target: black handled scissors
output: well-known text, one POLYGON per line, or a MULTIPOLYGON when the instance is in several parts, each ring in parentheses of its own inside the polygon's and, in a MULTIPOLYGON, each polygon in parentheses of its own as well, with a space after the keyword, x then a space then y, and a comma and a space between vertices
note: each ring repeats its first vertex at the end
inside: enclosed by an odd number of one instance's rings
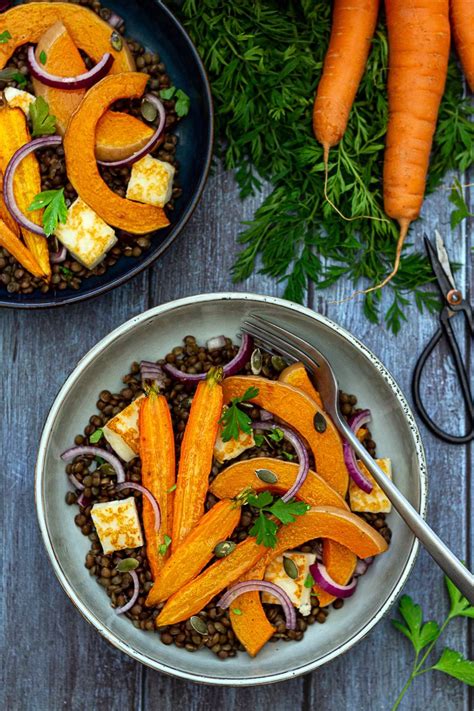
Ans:
POLYGON ((454 444, 467 443, 474 438, 474 405, 469 382, 469 367, 463 361, 462 355, 451 324, 451 319, 459 313, 463 313, 470 335, 474 337, 474 329, 472 309, 461 293, 456 287, 445 246, 440 234, 436 230, 436 249, 426 235, 424 235, 425 246, 444 301, 444 305, 439 315, 440 327, 435 333, 422 353, 414 369, 412 385, 412 389, 415 405, 425 425, 439 438, 446 442, 454 444), (429 416, 422 402, 420 391, 421 375, 428 358, 443 337, 447 341, 454 363, 465 404, 469 428, 466 434, 457 436, 443 431, 429 416))

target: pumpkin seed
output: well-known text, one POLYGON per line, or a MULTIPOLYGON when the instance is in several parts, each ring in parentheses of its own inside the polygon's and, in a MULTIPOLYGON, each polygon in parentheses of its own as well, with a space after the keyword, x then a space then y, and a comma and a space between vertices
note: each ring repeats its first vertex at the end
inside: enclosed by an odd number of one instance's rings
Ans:
POLYGON ((155 121, 158 112, 156 107, 150 101, 144 100, 141 105, 141 114, 146 121, 151 122, 155 121))
POLYGON ((266 469, 259 469, 255 471, 256 475, 262 482, 270 484, 274 484, 279 480, 275 473, 270 470, 266 469))
POLYGON ((259 375, 262 369, 262 354, 260 349, 256 348, 252 353, 250 361, 251 369, 253 375, 259 375))
POLYGON ((208 630, 207 625, 204 620, 197 616, 192 616, 190 619, 190 623, 194 630, 199 634, 204 636, 208 636, 208 630))
POLYGON ((118 563, 116 567, 117 571, 123 573, 128 572, 137 568, 139 564, 137 560, 133 558, 125 558, 118 563))
POLYGON ((317 432, 322 433, 326 431, 327 427, 327 423, 325 418, 319 411, 314 417, 314 425, 317 432))
POLYGON ((296 565, 292 559, 285 556, 283 558, 283 566, 286 573, 291 579, 296 579, 298 576, 298 569, 296 565))
POLYGON ((279 372, 280 372, 285 368, 287 364, 281 356, 272 356, 271 361, 273 368, 279 372))
POLYGON ((117 31, 113 31, 110 37, 110 43, 113 49, 117 51, 121 50, 123 46, 123 42, 122 38, 118 32, 117 31))
POLYGON ((223 558, 229 555, 236 548, 236 544, 233 541, 227 540, 217 543, 214 549, 214 555, 218 558, 223 558))

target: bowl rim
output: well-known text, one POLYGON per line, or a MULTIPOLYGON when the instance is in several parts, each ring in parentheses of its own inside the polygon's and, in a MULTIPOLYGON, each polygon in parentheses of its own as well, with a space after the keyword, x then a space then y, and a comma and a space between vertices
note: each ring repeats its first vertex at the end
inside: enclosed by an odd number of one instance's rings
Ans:
POLYGON ((118 338, 133 330, 138 325, 162 314, 196 302, 245 300, 251 303, 268 303, 280 306, 289 311, 299 313, 319 322, 334 331, 356 348, 384 377, 402 408, 410 430, 418 466, 420 489, 419 513, 425 519, 427 504, 427 464, 420 433, 410 406, 391 373, 367 347, 347 330, 326 317, 306 307, 281 298, 250 293, 228 292, 217 292, 206 294, 198 294, 171 301, 149 309, 123 323, 104 337, 81 358, 58 392, 47 415, 41 436, 35 470, 35 507, 39 526, 46 550, 56 576, 67 595, 85 619, 94 626, 108 642, 137 661, 157 671, 189 681, 219 686, 254 686, 284 681, 308 673, 346 652, 367 635, 376 623, 380 621, 397 599, 414 565, 420 544, 414 535, 408 558, 396 584, 387 598, 379 607, 372 618, 363 629, 322 657, 291 670, 249 678, 230 677, 220 678, 174 668, 139 652, 107 630, 99 618, 90 611, 73 589, 57 557, 49 536, 42 491, 42 486, 46 455, 50 442, 53 426, 71 386, 81 377, 83 372, 105 348, 118 338))
POLYGON ((25 310, 37 310, 62 307, 95 298, 110 291, 124 284, 152 265, 171 245, 179 236, 194 212, 200 200, 208 178, 213 157, 215 124, 213 103, 210 82, 203 62, 194 43, 182 24, 165 4, 160 0, 152 0, 159 10, 166 14, 180 32, 183 40, 188 44, 190 51, 194 58, 196 68, 202 80, 204 89, 203 95, 208 111, 209 122, 207 147, 203 172, 197 184, 193 199, 187 205, 180 219, 172 228, 167 236, 158 246, 156 250, 146 255, 142 262, 133 266, 125 273, 104 284, 100 284, 86 292, 73 292, 59 302, 56 297, 52 296, 47 300, 39 302, 31 301, 17 302, 0 295, 0 308, 7 308, 25 310))

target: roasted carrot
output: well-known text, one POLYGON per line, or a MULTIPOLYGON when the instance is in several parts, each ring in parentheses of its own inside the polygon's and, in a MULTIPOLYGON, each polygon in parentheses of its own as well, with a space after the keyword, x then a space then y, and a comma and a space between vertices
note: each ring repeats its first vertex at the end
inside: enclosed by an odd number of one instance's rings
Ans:
POLYGON ((20 237, 20 229, 19 225, 13 217, 6 206, 3 195, 3 174, 0 170, 0 218, 6 225, 17 237, 20 237))
POLYGON ((183 586, 199 574, 213 556, 216 545, 220 542, 224 541, 230 536, 240 519, 240 509, 242 501, 227 499, 223 499, 216 504, 199 520, 197 524, 188 534, 182 543, 166 562, 159 576, 146 599, 146 605, 153 606, 167 599, 183 586))
POLYGON ((467 81, 470 87, 471 91, 474 91, 474 0, 450 0, 451 27, 457 51, 461 61, 467 81))
POLYGON ((165 536, 171 537, 172 531, 173 507, 175 476, 175 451, 173 430, 169 408, 165 397, 152 388, 147 396, 141 400, 139 415, 139 430, 142 483, 152 494, 158 503, 161 514, 161 525, 158 532, 155 526, 155 515, 152 507, 147 498, 143 496, 143 525, 145 533, 147 554, 152 576, 156 580, 166 560, 168 553, 165 536))
POLYGON ((399 222, 400 231, 393 270, 376 289, 384 286, 398 271, 402 248, 410 223, 418 217, 423 201, 431 147, 447 73, 450 43, 449 6, 448 0, 385 0, 389 49, 388 92, 389 114, 383 175, 384 185, 384 205, 386 214, 399 222))
POLYGON ((0 219, 0 245, 5 249, 29 272, 36 277, 44 277, 44 274, 31 252, 27 249, 18 236, 12 232, 10 228, 6 225, 4 221, 0 219))
POLYGON ((377 20, 379 0, 335 0, 330 41, 316 95, 313 112, 313 130, 318 141, 322 144, 324 151, 324 162, 327 167, 329 149, 338 143, 345 132, 351 108, 360 82, 364 72, 369 51, 377 20))
POLYGON ((223 394, 220 382, 223 376, 222 368, 212 368, 209 372, 207 378, 199 383, 193 398, 189 417, 182 442, 174 504, 172 550, 175 551, 204 513, 204 506, 213 457, 213 452, 223 405, 223 394))

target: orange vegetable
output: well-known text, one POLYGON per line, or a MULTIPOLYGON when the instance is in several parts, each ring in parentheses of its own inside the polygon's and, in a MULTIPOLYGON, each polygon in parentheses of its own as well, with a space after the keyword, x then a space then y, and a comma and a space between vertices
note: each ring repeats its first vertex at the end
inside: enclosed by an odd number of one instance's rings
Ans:
POLYGON ((320 408, 324 410, 324 407, 319 393, 315 388, 308 375, 306 368, 301 362, 297 362, 286 368, 282 371, 279 377, 280 381, 293 386, 304 392, 315 401, 320 408))
MULTIPOLYGON (((384 539, 364 521, 347 510, 324 506, 311 509, 307 514, 297 517, 294 523, 280 527, 276 548, 267 549, 266 555, 244 575, 243 580, 262 579, 266 568, 273 559, 285 551, 297 547, 314 538, 332 539, 336 543, 351 550, 354 556, 365 557, 382 553, 388 548, 384 539), (366 553, 369 549, 373 553, 366 553)), ((237 616, 231 607, 230 618, 234 632, 251 656, 255 656, 272 635, 274 630, 266 617, 258 592, 250 592, 240 596, 236 604, 241 614, 237 616)))
POLYGON ((110 52, 114 57, 114 62, 110 70, 112 74, 133 71, 135 67, 134 59, 125 40, 122 48, 118 51, 112 47, 110 39, 113 30, 109 24, 92 11, 75 3, 59 2, 32 2, 15 6, 0 15, 0 34, 6 30, 10 33, 11 37, 6 43, 0 45, 0 69, 4 67, 15 50, 20 46, 26 44, 36 44, 49 27, 58 21, 62 21, 69 32, 75 44, 97 63, 105 53, 110 52))
POLYGON ((159 532, 155 528, 155 517, 153 509, 147 498, 143 496, 143 524, 146 540, 147 555, 153 579, 157 579, 168 555, 160 553, 159 547, 165 543, 165 535, 171 537, 172 532, 173 500, 174 496, 172 491, 175 481, 175 449, 172 423, 168 404, 165 397, 152 389, 146 397, 142 399, 139 412, 139 427, 141 468, 143 485, 150 491, 158 503, 161 514, 161 524, 159 532))
POLYGON ((223 394, 220 382, 222 378, 222 368, 216 368, 209 371, 207 378, 199 383, 194 395, 182 442, 178 472, 174 508, 172 547, 173 553, 204 513, 204 505, 207 492, 209 475, 212 467, 213 452, 223 405, 223 394))
MULTIPOLYGON (((96 137, 96 157, 100 160, 117 160, 128 157, 143 147, 153 134, 153 129, 129 114, 109 110, 98 122, 96 137)), ((50 73, 60 76, 74 76, 85 72, 87 68, 73 40, 62 22, 58 20, 40 37, 36 50, 36 57, 39 62, 42 54, 46 57, 44 68, 50 73)), ((49 106, 49 112, 55 116, 58 133, 64 135, 69 118, 79 105, 86 93, 84 89, 68 90, 50 87, 33 78, 35 94, 43 97, 49 106)))
POLYGON ((450 0, 451 22, 451 26, 456 47, 458 53, 463 67, 466 78, 471 90, 474 91, 474 0, 450 0))
POLYGON ((14 233, 11 230, 4 221, 0 218, 0 246, 7 250, 25 269, 36 277, 43 277, 44 275, 31 252, 23 244, 18 236, 14 233))
MULTIPOLYGON (((25 116, 21 109, 6 106, 0 109, 0 171, 4 174, 9 161, 17 150, 31 140, 25 116)), ((36 195, 41 192, 41 181, 39 165, 35 155, 31 154, 22 160, 16 171, 14 179, 14 193, 19 209, 38 225, 42 225, 42 209, 29 213, 27 209, 36 195)), ((26 244, 31 252, 43 275, 49 278, 51 273, 48 246, 46 237, 22 229, 22 234, 26 244)))
MULTIPOLYGON (((323 541, 323 562, 326 567, 331 578, 338 584, 345 585, 350 581, 354 573, 357 561, 357 556, 348 548, 335 541, 328 539, 323 541)), ((318 603, 320 607, 325 607, 334 601, 336 597, 325 591, 317 585, 313 585, 313 590, 318 598, 318 603)))
POLYGON ((20 229, 19 225, 13 217, 6 206, 3 196, 3 174, 0 170, 0 219, 4 222, 11 232, 13 232, 18 238, 20 235, 20 229))
POLYGON ((338 143, 345 132, 351 108, 360 82, 364 72, 372 39, 376 25, 379 5, 379 0, 335 0, 334 5, 331 36, 324 62, 323 71, 318 85, 313 112, 313 128, 315 136, 324 148, 324 162, 327 166, 329 149, 338 143))
POLYGON ((98 122, 111 104, 122 98, 138 98, 143 94, 149 77, 142 73, 125 73, 118 75, 109 75, 93 86, 86 94, 82 102, 71 117, 64 139, 64 146, 68 178, 83 201, 109 224, 134 234, 152 232, 167 226, 169 222, 163 209, 151 205, 141 204, 121 197, 109 188, 100 175, 95 159, 95 136, 98 122))
POLYGON ((240 503, 229 499, 224 499, 211 508, 188 534, 182 543, 167 561, 146 600, 146 605, 153 606, 167 599, 200 573, 213 556, 215 546, 229 537, 240 520, 240 503))
POLYGON ((317 473, 321 476, 340 494, 344 497, 348 486, 348 474, 343 457, 342 442, 336 429, 331 420, 309 396, 296 388, 278 381, 272 381, 256 376, 234 376, 225 379, 223 384, 224 400, 227 404, 232 398, 243 395, 247 388, 252 386, 258 389, 258 395, 251 401, 271 412, 286 422, 304 437, 311 449, 315 458, 317 473), (315 420, 326 429, 322 432, 318 432, 315 427, 315 420))
POLYGON ((402 248, 410 223, 419 216, 423 200, 431 148, 437 121, 439 107, 446 80, 450 43, 450 36, 448 0, 385 0, 389 49, 388 91, 389 113, 383 176, 385 213, 399 222, 400 230, 393 271, 378 287, 384 286, 398 271, 402 248))
MULTIPOLYGON (((364 521, 348 511, 332 507, 315 507, 302 516, 298 516, 295 522, 281 527, 278 534, 276 547, 272 549, 257 544, 255 538, 250 537, 238 545, 230 555, 218 561, 206 569, 197 577, 182 588, 168 600, 157 619, 157 625, 162 626, 179 622, 202 610, 211 599, 225 588, 233 584, 262 559, 262 566, 255 566, 259 569, 266 567, 272 559, 284 551, 297 547, 314 538, 332 538, 352 549, 360 557, 376 555, 386 550, 387 545, 384 539, 364 521)), ((244 596, 238 598, 240 603, 244 596)), ((232 613, 232 617, 238 617, 232 613)))

